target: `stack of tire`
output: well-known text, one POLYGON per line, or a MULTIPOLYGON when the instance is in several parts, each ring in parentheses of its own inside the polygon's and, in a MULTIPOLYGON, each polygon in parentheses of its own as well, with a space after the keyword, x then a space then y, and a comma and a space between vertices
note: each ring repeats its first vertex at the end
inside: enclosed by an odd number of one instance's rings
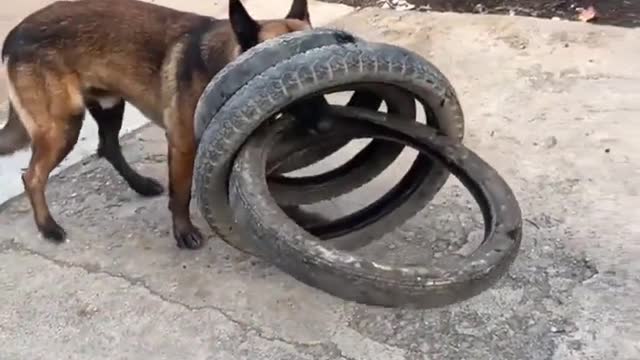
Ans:
POLYGON ((393 45, 367 42, 347 32, 330 29, 317 29, 285 35, 261 44, 245 53, 226 67, 213 79, 202 95, 196 111, 195 126, 199 147, 196 162, 195 186, 200 210, 212 229, 223 239, 235 247, 265 259, 297 279, 341 298, 371 305, 421 307, 442 306, 474 296, 490 286, 507 270, 515 258, 520 244, 522 220, 519 206, 509 186, 490 166, 463 145, 464 117, 455 91, 444 75, 428 61, 413 52, 393 45), (424 208, 445 183, 450 173, 458 177, 479 203, 485 222, 484 242, 469 256, 447 256, 425 266, 390 267, 358 256, 348 251, 362 247, 396 228, 424 208), (285 209, 332 199, 362 187, 381 173, 395 161, 407 145, 419 151, 409 170, 395 186, 378 200, 357 212, 330 222, 306 226, 295 221, 285 209), (320 175, 289 177, 287 173, 309 166, 331 155, 355 138, 374 138, 357 155, 339 167, 320 175), (301 120, 292 109, 309 107, 321 103, 326 111, 321 118, 299 131, 301 120), (323 101, 325 93, 350 90, 355 92, 347 106, 331 105, 323 101), (425 109, 426 125, 417 121, 415 100, 425 109), (387 113, 377 112, 383 102, 387 113))

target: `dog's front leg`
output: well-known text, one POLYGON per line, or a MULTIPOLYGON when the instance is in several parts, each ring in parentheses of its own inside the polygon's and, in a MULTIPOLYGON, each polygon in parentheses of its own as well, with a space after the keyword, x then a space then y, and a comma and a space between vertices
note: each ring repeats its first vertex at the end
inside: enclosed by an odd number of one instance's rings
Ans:
POLYGON ((169 142, 168 156, 169 166, 169 208, 172 214, 173 231, 178 247, 183 248, 195 249, 200 248, 203 244, 203 238, 199 230, 192 224, 190 214, 190 205, 193 169, 195 154, 195 144, 189 140, 183 138, 178 141, 174 140, 169 142))
POLYGON ((190 206, 193 172, 196 149, 196 145, 193 127, 193 116, 195 105, 190 102, 185 95, 179 98, 186 101, 175 101, 165 109, 165 117, 164 121, 166 126, 168 145, 169 187, 169 208, 172 214, 173 232, 179 248, 199 249, 203 244, 203 237, 200 231, 192 224, 190 214, 190 206))

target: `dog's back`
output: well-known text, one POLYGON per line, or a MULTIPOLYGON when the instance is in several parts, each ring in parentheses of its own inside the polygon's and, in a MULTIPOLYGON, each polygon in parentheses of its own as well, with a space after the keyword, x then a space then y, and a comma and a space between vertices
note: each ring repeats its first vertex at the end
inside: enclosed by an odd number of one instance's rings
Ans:
MULTIPOLYGON (((10 78, 16 75, 11 73, 22 67, 31 66, 37 62, 42 70, 52 74, 75 74, 85 91, 118 89, 118 95, 135 102, 140 102, 141 110, 153 120, 160 115, 151 110, 158 105, 153 102, 159 97, 161 67, 173 45, 183 36, 215 31, 216 27, 225 28, 225 32, 230 32, 228 22, 194 14, 179 11, 139 1, 125 0, 82 0, 69 2, 56 2, 34 13, 25 19, 9 33, 3 45, 2 58, 7 64, 10 78)), ((221 59, 228 58, 229 46, 213 41, 209 46, 216 47, 221 59)))
POLYGON ((2 52, 3 60, 9 57, 26 57, 37 53, 42 56, 44 48, 58 56, 64 55, 66 61, 73 63, 79 60, 75 55, 83 55, 84 58, 117 54, 124 56, 144 50, 149 52, 150 56, 159 57, 164 49, 180 37, 196 28, 210 25, 213 19, 195 14, 180 11, 140 1, 124 0, 80 0, 76 1, 57 1, 33 13, 25 18, 9 33, 4 42, 2 52))

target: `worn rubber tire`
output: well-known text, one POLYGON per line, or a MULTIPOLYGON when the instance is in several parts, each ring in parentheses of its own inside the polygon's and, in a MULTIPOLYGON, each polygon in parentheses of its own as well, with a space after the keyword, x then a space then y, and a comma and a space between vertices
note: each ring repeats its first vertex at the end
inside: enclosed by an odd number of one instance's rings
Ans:
MULTIPOLYGON (((287 206, 283 206, 277 197, 267 177, 269 191, 280 206, 290 217, 303 226, 306 231, 334 247, 341 250, 354 250, 367 245, 382 235, 399 226, 426 206, 432 195, 431 190, 438 188, 433 186, 432 179, 443 179, 447 173, 443 167, 432 167, 432 159, 420 153, 414 160, 410 168, 395 185, 377 200, 358 210, 345 216, 332 220, 308 222, 304 212, 297 209, 293 210, 287 206)), ((268 136, 261 136, 252 135, 241 149, 243 159, 252 159, 264 167, 261 161, 269 157, 272 148, 277 145, 292 120, 287 119, 277 121, 262 125, 258 131, 268 131, 268 136), (268 130, 259 130, 265 127, 268 130)), ((336 118, 341 121, 335 126, 342 136, 352 139, 360 135, 345 127, 344 122, 351 119, 336 118)), ((389 118, 388 114, 381 115, 393 123, 407 121, 394 118, 389 118)), ((391 142, 381 139, 374 139, 384 141, 388 144, 398 145, 404 149, 404 145, 391 142)))
MULTIPOLYGON (((197 143, 199 142, 204 131, 210 122, 228 99, 245 84, 263 71, 286 59, 298 53, 312 50, 319 47, 336 44, 359 42, 363 40, 349 33, 333 29, 317 28, 312 31, 299 32, 287 34, 265 43, 260 44, 243 53, 234 61, 226 66, 211 80, 201 96, 195 110, 194 119, 194 131, 197 143)), ((319 149, 315 152, 308 152, 304 156, 288 163, 285 170, 289 172, 308 166, 330 155, 341 147, 341 144, 335 144, 333 148, 319 149)))
POLYGON ((302 282, 344 299, 371 305, 427 308, 448 305, 474 296, 491 286, 504 274, 515 258, 521 241, 522 219, 520 208, 510 188, 497 172, 475 154, 457 142, 421 124, 401 122, 391 123, 377 113, 363 119, 351 118, 355 126, 360 126, 362 136, 371 136, 396 141, 430 155, 446 166, 471 192, 481 208, 485 222, 485 238, 480 247, 467 257, 450 257, 435 260, 427 266, 390 267, 326 246, 294 222, 281 210, 268 191, 265 173, 267 153, 261 146, 269 134, 269 127, 263 127, 251 137, 236 159, 230 181, 230 203, 240 230, 251 243, 267 260, 302 282))
MULTIPOLYGON (((199 106, 200 110, 215 107, 219 108, 202 134, 196 160, 195 184, 197 197, 201 212, 211 227, 226 241, 237 248, 260 256, 251 245, 234 231, 234 223, 227 199, 230 168, 238 150, 260 124, 299 99, 333 88, 355 84, 378 83, 399 87, 411 93, 432 113, 440 132, 457 140, 461 139, 464 131, 462 111, 454 90, 443 74, 425 59, 410 51, 396 46, 357 41, 323 46, 297 53, 254 76, 224 101, 221 107, 219 97, 211 97, 204 93, 199 106), (214 105, 208 106, 210 100, 214 105)), ((420 192, 424 201, 414 204, 413 208, 406 206, 408 217, 418 211, 441 187, 449 174, 439 164, 433 164, 433 169, 420 192)), ((277 39, 262 44, 262 48, 279 47, 282 39, 277 39)), ((391 229, 382 229, 384 234, 391 229)))
MULTIPOLYGON (((204 90, 195 111, 194 126, 196 138, 199 143, 205 128, 218 112, 223 104, 245 84, 263 71, 288 58, 295 54, 333 44, 362 42, 362 40, 346 32, 330 29, 319 28, 312 31, 289 34, 276 40, 277 44, 262 44, 247 51, 217 74, 204 90)), ((271 182, 272 188, 280 203, 285 206, 310 204, 332 199, 352 191, 362 186, 383 172, 402 152, 402 147, 394 144, 386 144, 381 141, 375 141, 364 148, 351 160, 334 170, 324 174, 299 178, 292 178, 284 176, 274 176, 271 182)), ((336 142, 319 148, 307 150, 302 156, 295 157, 283 166, 282 172, 291 172, 318 162, 334 153, 347 144, 347 142, 336 142)), ((404 94, 400 88, 395 93, 390 93, 389 86, 370 84, 370 89, 382 99, 399 105, 391 112, 404 115, 403 119, 413 119, 415 114, 402 104, 404 94)), ((359 94, 355 93, 355 105, 367 107, 372 104, 358 104, 359 94)))
MULTIPOLYGON (((194 120, 194 130, 197 141, 201 140, 202 133, 226 101, 247 82, 263 71, 288 58, 295 54, 308 51, 319 47, 335 44, 362 42, 362 40, 349 33, 332 29, 317 28, 312 31, 288 34, 266 44, 262 44, 247 51, 217 74, 204 90, 196 108, 194 120)), ((309 204, 334 198, 359 188, 378 175, 401 154, 402 148, 392 145, 385 149, 385 143, 378 142, 370 144, 356 155, 353 160, 330 172, 320 176, 292 179, 285 176, 275 176, 272 183, 282 205, 294 205, 309 204), (367 163, 367 167, 363 168, 362 163, 367 163)), ((320 148, 307 150, 303 155, 296 157, 283 166, 283 172, 290 172, 306 167, 329 156, 347 144, 345 141, 326 145, 320 148)), ((380 97, 398 103, 403 94, 386 94, 380 97)), ((407 113, 405 108, 401 106, 394 109, 395 113, 404 114, 406 118, 412 118, 412 112, 407 113)), ((376 86, 373 91, 380 95, 379 89, 385 86, 376 86)), ((357 93, 353 100, 357 103, 359 98, 357 93)), ((360 104, 366 106, 371 104, 360 104)))
POLYGON ((250 81, 266 70, 291 57, 323 46, 362 42, 362 40, 350 33, 333 29, 316 28, 312 31, 306 31, 287 34, 280 37, 260 44, 246 51, 216 74, 206 87, 197 104, 194 117, 194 129, 196 140, 200 141, 206 128, 223 106, 227 100, 250 81))

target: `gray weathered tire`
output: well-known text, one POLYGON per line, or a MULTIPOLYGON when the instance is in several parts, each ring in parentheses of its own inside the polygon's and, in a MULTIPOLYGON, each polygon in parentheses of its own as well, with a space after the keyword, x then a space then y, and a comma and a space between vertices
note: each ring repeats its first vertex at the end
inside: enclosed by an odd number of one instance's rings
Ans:
POLYGON ((376 112, 362 112, 363 117, 344 117, 359 129, 360 136, 393 140, 428 154, 447 166, 471 192, 480 205, 485 222, 485 240, 469 257, 450 257, 435 260, 426 266, 389 267, 327 246, 298 225, 285 214, 271 196, 267 187, 265 169, 271 128, 263 125, 245 144, 236 159, 230 181, 230 201, 239 229, 245 237, 266 259, 297 279, 341 298, 371 305, 427 308, 446 305, 469 298, 488 288, 503 275, 515 258, 520 244, 522 220, 519 206, 508 185, 488 164, 459 143, 421 124, 389 121, 376 112))
MULTIPOLYGON (((243 84, 233 91, 229 91, 223 100, 206 92, 201 97, 196 120, 207 123, 195 127, 203 129, 197 154, 195 175, 196 193, 201 211, 208 223, 223 239, 239 249, 261 256, 253 246, 234 231, 234 222, 227 198, 230 168, 239 149, 261 123, 284 109, 294 101, 334 88, 355 84, 378 83, 398 87, 411 93, 431 112, 430 124, 441 132, 459 141, 464 136, 463 115, 454 90, 444 76, 432 65, 420 56, 405 49, 389 45, 362 42, 341 33, 336 39, 348 39, 298 52, 292 50, 289 58, 282 57, 264 70, 256 69, 248 81, 234 81, 233 63, 226 75, 221 75, 211 82, 216 84, 208 89, 212 91, 228 82, 243 84), (205 119, 213 114, 213 118, 205 119)), ((437 192, 445 182, 448 172, 440 165, 433 162, 420 190, 414 193, 420 195, 421 199, 403 204, 404 213, 396 211, 394 216, 404 221, 421 209, 437 192)), ((258 45, 251 55, 256 57, 271 47, 278 48, 283 43, 293 44, 298 37, 308 40, 306 33, 298 33, 258 45)), ((389 231, 389 227, 383 228, 368 227, 368 237, 359 237, 368 241, 389 231)), ((237 60, 241 62, 252 60, 248 56, 237 60)))
POLYGON ((197 105, 194 117, 194 128, 196 140, 200 141, 205 130, 221 109, 227 100, 250 81, 259 76, 262 72, 295 55, 325 46, 361 42, 362 40, 346 32, 330 29, 319 28, 311 31, 292 33, 264 43, 250 49, 242 54, 234 61, 223 68, 210 82, 203 92, 197 105))
MULTIPOLYGON (((336 44, 362 42, 362 40, 346 32, 321 28, 308 32, 302 32, 286 36, 267 44, 262 44, 247 51, 217 74, 204 91, 196 108, 194 125, 196 138, 199 142, 205 129, 218 112, 223 104, 245 84, 263 71, 296 54, 329 45, 336 44)), ((293 179, 282 175, 272 177, 270 184, 280 203, 285 206, 311 204, 337 197, 359 188, 384 171, 401 153, 403 147, 381 141, 374 141, 343 166, 321 175, 293 179)), ((396 104, 391 112, 404 115, 401 119, 412 120, 415 116, 415 110, 406 106, 407 99, 413 101, 411 97, 401 90, 378 84, 368 84, 368 89, 388 104, 396 104)), ((294 157, 283 166, 283 172, 290 172, 307 166, 322 160, 346 145, 347 141, 327 143, 321 148, 305 150, 302 156, 294 157)), ((356 93, 352 100, 362 99, 362 93, 356 93)), ((371 106, 365 93, 365 104, 358 104, 367 107, 371 106)))

